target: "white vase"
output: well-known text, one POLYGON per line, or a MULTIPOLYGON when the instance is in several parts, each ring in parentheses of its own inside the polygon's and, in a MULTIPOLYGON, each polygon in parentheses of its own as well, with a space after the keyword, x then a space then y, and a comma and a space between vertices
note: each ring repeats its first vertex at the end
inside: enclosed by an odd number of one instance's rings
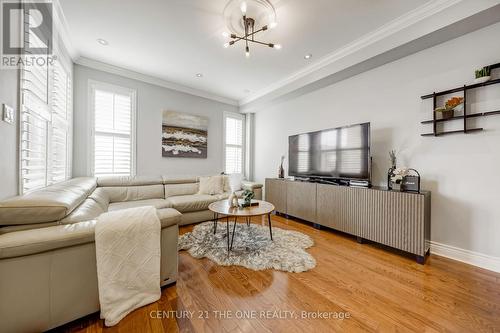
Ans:
POLYGON ((475 84, 478 84, 486 82, 490 80, 491 78, 491 76, 483 76, 485 77, 476 78, 474 81, 475 84))
POLYGON ((229 197, 228 200, 230 208, 231 207, 237 207, 238 205, 238 198, 235 192, 232 192, 229 197))

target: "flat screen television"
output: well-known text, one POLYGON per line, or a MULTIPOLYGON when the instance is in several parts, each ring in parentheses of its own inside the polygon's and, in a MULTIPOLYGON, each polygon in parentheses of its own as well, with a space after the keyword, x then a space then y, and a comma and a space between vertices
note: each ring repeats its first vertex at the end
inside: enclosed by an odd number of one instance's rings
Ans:
POLYGON ((307 133, 295 135, 289 137, 289 152, 288 175, 301 178, 317 178, 347 180, 355 180, 370 181, 371 175, 370 132, 370 123, 359 124, 307 133))

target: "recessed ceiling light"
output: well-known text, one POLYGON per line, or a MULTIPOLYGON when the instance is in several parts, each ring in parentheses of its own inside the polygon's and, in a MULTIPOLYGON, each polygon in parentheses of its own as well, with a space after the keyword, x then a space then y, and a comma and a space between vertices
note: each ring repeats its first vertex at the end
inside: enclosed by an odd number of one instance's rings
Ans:
POLYGON ((109 45, 108 41, 107 41, 103 39, 99 38, 98 40, 97 38, 97 42, 102 45, 105 46, 109 45))
POLYGON ((202 73, 198 73, 197 72, 196 77, 200 78, 204 76, 203 75, 202 73))
POLYGON ((308 60, 309 59, 312 57, 312 54, 306 54, 304 57, 304 59, 308 60))

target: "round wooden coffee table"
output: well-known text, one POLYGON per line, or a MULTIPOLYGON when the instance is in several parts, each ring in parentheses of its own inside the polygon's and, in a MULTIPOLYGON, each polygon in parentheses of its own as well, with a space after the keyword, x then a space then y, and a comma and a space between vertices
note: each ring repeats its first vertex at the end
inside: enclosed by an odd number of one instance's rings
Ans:
POLYGON ((275 208, 271 203, 260 200, 252 200, 252 202, 257 202, 259 205, 241 208, 237 207, 230 207, 228 200, 224 200, 220 201, 214 202, 207 207, 214 213, 213 223, 214 221, 214 234, 216 233, 218 221, 221 215, 226 217, 227 240, 228 244, 228 254, 232 247, 238 217, 244 217, 247 225, 250 225, 250 217, 267 215, 271 240, 273 239, 272 235, 271 214, 275 208), (234 222, 231 241, 229 235, 229 221, 230 217, 234 217, 234 222))

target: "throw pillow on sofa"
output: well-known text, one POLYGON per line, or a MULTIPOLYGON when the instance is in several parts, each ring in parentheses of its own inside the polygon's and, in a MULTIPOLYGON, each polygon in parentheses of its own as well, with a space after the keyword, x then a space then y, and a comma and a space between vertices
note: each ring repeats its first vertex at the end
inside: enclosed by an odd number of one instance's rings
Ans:
POLYGON ((241 174, 233 174, 229 175, 223 175, 224 192, 232 193, 233 192, 241 190, 242 188, 243 175, 241 174))
POLYGON ((223 180, 222 176, 211 176, 209 177, 200 177, 199 182, 199 194, 206 194, 211 195, 222 194, 224 190, 223 187, 223 180))

